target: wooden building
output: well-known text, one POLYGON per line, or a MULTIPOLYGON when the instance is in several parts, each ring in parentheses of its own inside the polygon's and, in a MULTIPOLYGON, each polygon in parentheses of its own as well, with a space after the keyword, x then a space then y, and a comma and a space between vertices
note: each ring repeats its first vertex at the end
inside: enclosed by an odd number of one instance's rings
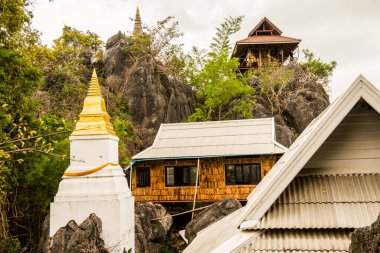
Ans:
POLYGON ((245 206, 201 231, 185 250, 184 253, 228 252, 241 253, 276 252, 313 252, 326 253, 349 252, 350 235, 355 229, 369 226, 376 221, 380 211, 380 91, 360 75, 353 84, 314 120, 309 125, 283 155, 273 168, 250 195, 245 206))
POLYGON ((132 191, 137 201, 172 202, 214 201, 223 199, 227 197, 232 197, 242 200, 246 200, 248 195, 269 171, 279 158, 287 149, 275 141, 275 127, 274 118, 260 119, 188 123, 162 124, 152 146, 133 157, 132 164, 132 191))
POLYGON ((294 52, 302 40, 293 38, 282 36, 282 31, 265 17, 250 31, 247 38, 237 41, 234 48, 232 56, 238 58, 240 63, 240 70, 243 71, 259 67, 269 61, 276 60, 282 63, 289 59, 290 61, 294 59, 294 52))

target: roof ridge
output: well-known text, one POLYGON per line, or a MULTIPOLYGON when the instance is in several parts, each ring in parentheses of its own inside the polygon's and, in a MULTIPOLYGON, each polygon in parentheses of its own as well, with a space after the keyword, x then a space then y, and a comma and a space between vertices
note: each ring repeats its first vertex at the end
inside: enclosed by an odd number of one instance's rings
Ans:
POLYGON ((188 125, 195 124, 193 125, 204 124, 217 124, 223 123, 221 124, 227 123, 240 122, 263 121, 270 120, 274 117, 269 117, 265 118, 261 118, 247 119, 229 120, 212 121, 194 122, 187 122, 169 123, 162 123, 161 125, 165 126, 172 125, 188 125))

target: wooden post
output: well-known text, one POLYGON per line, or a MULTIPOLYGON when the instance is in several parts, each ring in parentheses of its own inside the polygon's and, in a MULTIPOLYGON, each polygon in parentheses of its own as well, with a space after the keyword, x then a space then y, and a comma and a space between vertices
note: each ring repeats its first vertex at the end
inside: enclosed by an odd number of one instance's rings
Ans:
POLYGON ((130 185, 129 185, 131 192, 132 190, 132 177, 133 163, 130 163, 130 185))
POLYGON ((198 179, 200 164, 200 160, 198 157, 197 166, 197 171, 196 175, 195 190, 194 195, 193 206, 192 211, 193 209, 192 216, 191 220, 193 220, 195 207, 196 199, 197 191, 198 183, 198 179))
POLYGON ((260 48, 259 51, 259 61, 258 66, 261 67, 262 63, 262 53, 260 48))

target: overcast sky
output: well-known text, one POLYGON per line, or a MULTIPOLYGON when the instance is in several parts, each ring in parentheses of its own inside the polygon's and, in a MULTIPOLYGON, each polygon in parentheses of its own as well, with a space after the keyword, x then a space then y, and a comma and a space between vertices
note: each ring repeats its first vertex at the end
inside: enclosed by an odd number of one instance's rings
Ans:
POLYGON ((179 22, 180 30, 184 32, 183 42, 186 49, 196 46, 202 48, 207 48, 215 32, 215 28, 229 16, 245 15, 240 32, 233 36, 232 41, 245 38, 251 29, 265 16, 283 31, 283 35, 302 39, 300 50, 307 48, 312 51, 324 61, 336 60, 338 64, 333 76, 331 84, 331 94, 333 98, 344 92, 360 73, 380 89, 380 1, 374 0, 277 0, 143 0, 55 0, 51 3, 47 0, 36 0, 33 9, 34 16, 33 26, 41 32, 43 43, 51 45, 53 40, 60 36, 64 24, 80 30, 89 30, 99 34, 104 42, 111 36, 119 31, 127 32, 133 30, 133 22, 129 19, 135 15, 136 5, 140 10, 142 22, 150 26, 168 16, 174 16, 179 22))

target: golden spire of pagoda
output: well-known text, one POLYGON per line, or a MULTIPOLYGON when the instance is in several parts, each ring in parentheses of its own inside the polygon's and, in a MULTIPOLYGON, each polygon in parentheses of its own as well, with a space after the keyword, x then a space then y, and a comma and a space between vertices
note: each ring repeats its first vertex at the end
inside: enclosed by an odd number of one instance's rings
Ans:
POLYGON ((90 83, 88 93, 84 101, 83 109, 79 116, 79 119, 76 125, 75 129, 71 135, 74 136, 102 135, 111 135, 116 136, 112 125, 110 121, 110 117, 106 110, 105 102, 102 97, 100 87, 96 73, 94 68, 90 83))
POLYGON ((134 22, 135 22, 134 25, 133 35, 135 36, 137 35, 141 35, 142 33, 142 27, 140 14, 138 6, 136 9, 135 19, 134 22))

